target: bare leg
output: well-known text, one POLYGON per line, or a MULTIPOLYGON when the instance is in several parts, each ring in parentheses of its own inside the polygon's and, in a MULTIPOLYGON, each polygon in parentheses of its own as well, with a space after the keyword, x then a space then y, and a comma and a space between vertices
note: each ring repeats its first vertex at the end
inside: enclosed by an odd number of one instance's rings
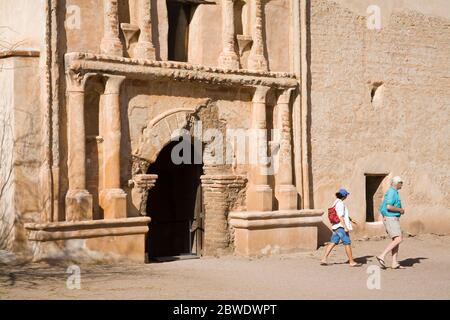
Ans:
POLYGON ((356 263, 353 259, 351 245, 344 245, 347 256, 349 260, 349 264, 352 265, 356 264, 356 263))
POLYGON ((327 263, 327 259, 332 250, 336 245, 335 243, 330 243, 327 247, 325 251, 325 253, 323 259, 322 258, 321 263, 325 263, 325 264, 327 263))
MULTIPOLYGON (((394 240, 388 245, 383 253, 379 256, 377 256, 383 260, 384 260, 385 257, 387 253, 391 251, 396 247, 402 242, 402 238, 403 237, 399 236, 392 239, 394 240)), ((398 249, 397 247, 397 251, 398 253, 398 249)))
POLYGON ((399 245, 398 245, 394 247, 391 252, 392 252, 392 266, 393 268, 397 266, 398 264, 397 258, 399 249, 399 245))

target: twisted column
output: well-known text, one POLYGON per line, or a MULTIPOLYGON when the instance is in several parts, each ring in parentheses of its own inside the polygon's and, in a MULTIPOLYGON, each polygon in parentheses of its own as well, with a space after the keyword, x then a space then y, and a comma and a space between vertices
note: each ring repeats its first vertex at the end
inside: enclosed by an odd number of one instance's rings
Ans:
POLYGON ((278 108, 277 129, 280 130, 280 147, 278 157, 278 172, 276 178, 275 194, 279 203, 279 209, 287 209, 285 210, 297 209, 297 194, 295 186, 293 185, 292 166, 291 122, 290 115, 290 101, 292 89, 287 89, 279 97, 277 103, 278 108))
POLYGON ((253 44, 249 55, 248 62, 248 68, 251 70, 264 71, 268 71, 268 65, 267 60, 264 54, 263 17, 264 13, 262 0, 252 0, 251 5, 252 3, 253 15, 252 32, 253 44))
POLYGON ((273 199, 272 190, 268 184, 268 178, 267 147, 268 143, 267 138, 267 126, 266 103, 266 99, 269 88, 260 86, 256 88, 253 99, 251 116, 252 118, 251 126, 252 134, 252 139, 250 142, 250 156, 251 164, 249 184, 249 188, 247 191, 247 211, 272 211, 273 199))
POLYGON ((151 0, 138 0, 140 5, 139 6, 139 22, 140 34, 137 45, 135 49, 135 57, 137 58, 154 60, 156 59, 155 52, 155 48, 152 39, 152 24, 151 17, 152 11, 151 4, 151 0))
POLYGON ((101 53, 104 54, 118 56, 123 56, 123 49, 122 44, 119 37, 119 28, 118 5, 118 0, 103 0, 104 8, 104 32, 100 47, 101 49, 101 53))
POLYGON ((126 194, 120 185, 120 154, 121 132, 120 99, 120 88, 125 78, 124 76, 106 75, 107 79, 103 99, 104 103, 103 120, 103 130, 102 134, 104 139, 103 148, 103 159, 102 164, 104 184, 104 188, 100 194, 100 204, 104 210, 104 219, 126 218, 127 214, 126 205, 126 194))
POLYGON ((239 69, 239 58, 236 51, 236 40, 234 18, 234 0, 222 0, 222 40, 223 46, 222 51, 219 57, 219 66, 224 68, 233 69, 239 69))
POLYGON ((92 220, 92 195, 86 190, 86 145, 85 122, 85 86, 88 79, 92 74, 81 75, 71 72, 67 72, 67 90, 68 144, 68 170, 69 188, 65 198, 66 221, 71 221, 92 220))

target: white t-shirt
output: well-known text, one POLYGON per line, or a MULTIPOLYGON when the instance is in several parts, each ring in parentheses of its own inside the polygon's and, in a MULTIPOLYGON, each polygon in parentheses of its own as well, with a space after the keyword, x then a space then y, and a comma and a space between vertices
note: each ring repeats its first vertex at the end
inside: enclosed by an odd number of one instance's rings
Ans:
MULTIPOLYGON (((353 230, 351 222, 350 223, 349 213, 348 209, 344 203, 341 199, 336 199, 333 205, 335 208, 337 214, 340 218, 344 217, 344 222, 348 230, 353 230)), ((335 230, 343 226, 339 223, 332 225, 332 229, 335 230)))

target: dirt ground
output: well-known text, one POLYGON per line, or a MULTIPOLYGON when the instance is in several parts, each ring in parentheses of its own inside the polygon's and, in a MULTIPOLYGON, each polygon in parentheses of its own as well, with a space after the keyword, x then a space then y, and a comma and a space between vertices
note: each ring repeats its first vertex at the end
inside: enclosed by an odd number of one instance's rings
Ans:
POLYGON ((217 258, 206 258, 140 265, 81 265, 81 289, 70 289, 66 286, 69 275, 67 272, 68 264, 54 264, 0 265, 0 299, 186 299, 337 299, 450 299, 450 236, 421 235, 406 238, 400 249, 400 260, 407 268, 403 270, 379 270, 375 257, 388 243, 388 239, 380 240, 353 241, 354 256, 364 265, 358 268, 352 268, 345 264, 346 260, 343 247, 339 246, 331 255, 329 266, 320 266, 319 261, 325 247, 314 252, 290 254, 250 259, 233 256, 217 258))

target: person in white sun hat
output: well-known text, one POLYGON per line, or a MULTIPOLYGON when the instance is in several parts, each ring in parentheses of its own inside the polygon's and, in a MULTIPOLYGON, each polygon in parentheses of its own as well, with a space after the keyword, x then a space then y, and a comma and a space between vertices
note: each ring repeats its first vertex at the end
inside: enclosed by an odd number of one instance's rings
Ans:
POLYGON ((379 210, 383 217, 383 222, 387 233, 392 240, 390 244, 386 248, 383 253, 376 257, 376 258, 383 269, 385 269, 386 265, 384 260, 387 253, 392 252, 392 269, 405 269, 400 264, 397 259, 400 244, 403 240, 402 236, 402 232, 400 224, 400 216, 406 212, 402 207, 398 191, 402 188, 403 184, 402 178, 396 175, 393 179, 390 187, 385 194, 379 210))

